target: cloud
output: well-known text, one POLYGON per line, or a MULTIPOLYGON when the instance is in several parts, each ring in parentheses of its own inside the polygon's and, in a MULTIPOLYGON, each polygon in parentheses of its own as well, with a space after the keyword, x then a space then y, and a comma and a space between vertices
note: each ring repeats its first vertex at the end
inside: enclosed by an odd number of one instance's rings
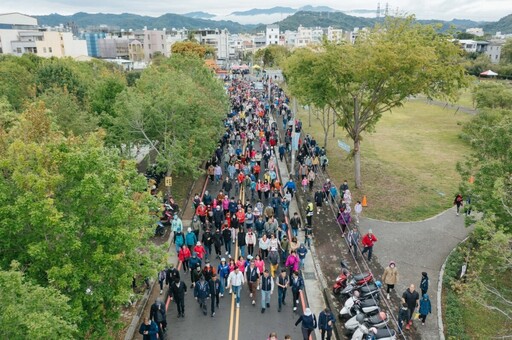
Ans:
POLYGON ((277 6, 284 6, 298 8, 306 5, 327 6, 341 10, 368 9, 376 9, 378 1, 383 9, 388 2, 391 14, 395 12, 398 7, 400 13, 416 14, 417 18, 428 19, 442 19, 449 20, 453 18, 480 20, 496 20, 512 12, 512 1, 508 0, 395 0, 391 1, 379 0, 342 1, 336 0, 261 0, 254 2, 235 0, 210 1, 198 0, 177 1, 171 0, 153 1, 149 2, 137 0, 90 0, 84 1, 68 0, 0 0, 0 12, 11 12, 16 11, 31 15, 41 15, 53 13, 70 14, 78 12, 99 13, 131 13, 144 15, 157 16, 167 13, 183 13, 200 10, 221 16, 225 16, 235 11, 246 10, 253 8, 267 8, 277 6))

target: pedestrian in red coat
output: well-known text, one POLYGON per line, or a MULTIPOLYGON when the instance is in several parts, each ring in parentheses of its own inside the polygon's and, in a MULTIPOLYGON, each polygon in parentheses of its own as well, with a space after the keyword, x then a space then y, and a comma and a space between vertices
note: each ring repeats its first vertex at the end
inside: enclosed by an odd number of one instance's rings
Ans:
POLYGON ((373 234, 371 229, 369 229, 368 233, 364 235, 362 239, 362 243, 364 248, 362 252, 362 254, 368 252, 368 261, 371 261, 372 253, 374 244, 379 240, 373 234))

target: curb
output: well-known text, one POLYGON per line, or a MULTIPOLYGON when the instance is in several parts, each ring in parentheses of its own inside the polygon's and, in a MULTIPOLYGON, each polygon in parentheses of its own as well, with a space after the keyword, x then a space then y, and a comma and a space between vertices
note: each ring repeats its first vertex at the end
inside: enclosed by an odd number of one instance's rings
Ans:
POLYGON ((442 312, 442 297, 443 281, 445 268, 448 260, 452 254, 457 248, 461 244, 465 242, 470 237, 468 236, 462 240, 456 247, 452 249, 446 258, 440 270, 438 280, 437 303, 438 324, 439 334, 439 340, 445 340, 444 331, 443 317, 442 312))
POLYGON ((444 214, 449 212, 449 211, 453 210, 453 207, 445 210, 433 216, 426 219, 415 221, 392 221, 380 220, 372 218, 366 217, 361 217, 363 218, 370 221, 381 222, 391 224, 401 224, 420 223, 430 221, 439 217, 444 214))

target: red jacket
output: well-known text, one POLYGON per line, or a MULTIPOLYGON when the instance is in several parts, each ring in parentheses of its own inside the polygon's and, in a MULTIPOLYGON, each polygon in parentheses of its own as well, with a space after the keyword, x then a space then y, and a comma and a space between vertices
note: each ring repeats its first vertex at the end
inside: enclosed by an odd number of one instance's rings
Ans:
POLYGON ((363 246, 367 247, 371 247, 378 241, 374 234, 371 234, 371 237, 369 233, 368 233, 363 236, 362 241, 363 246))
POLYGON ((185 262, 183 261, 190 259, 191 255, 190 251, 189 249, 185 247, 180 250, 178 254, 178 257, 181 262, 185 262))
POLYGON ((196 253, 198 258, 202 260, 206 252, 205 248, 201 245, 196 245, 193 249, 196 253))

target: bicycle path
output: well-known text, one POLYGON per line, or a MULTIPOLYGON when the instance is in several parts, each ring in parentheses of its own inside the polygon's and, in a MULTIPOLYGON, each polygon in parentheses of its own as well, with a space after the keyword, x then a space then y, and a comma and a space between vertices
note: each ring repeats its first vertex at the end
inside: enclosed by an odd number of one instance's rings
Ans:
MULTIPOLYGON (((374 248, 375 259, 384 269, 391 261, 395 261, 400 275, 399 282, 395 287, 396 294, 400 297, 410 284, 415 284, 418 292, 421 278, 421 272, 426 271, 430 279, 428 294, 431 300, 432 308, 432 314, 427 317, 426 323, 423 327, 418 319, 414 322, 423 339, 439 339, 437 301, 438 286, 440 270, 449 253, 470 233, 471 229, 464 226, 464 215, 457 216, 453 207, 436 216, 419 222, 392 222, 382 221, 366 218, 360 218, 360 229, 362 234, 366 233, 370 227, 378 240, 374 248)), ((371 210, 371 205, 362 212, 371 210)))

